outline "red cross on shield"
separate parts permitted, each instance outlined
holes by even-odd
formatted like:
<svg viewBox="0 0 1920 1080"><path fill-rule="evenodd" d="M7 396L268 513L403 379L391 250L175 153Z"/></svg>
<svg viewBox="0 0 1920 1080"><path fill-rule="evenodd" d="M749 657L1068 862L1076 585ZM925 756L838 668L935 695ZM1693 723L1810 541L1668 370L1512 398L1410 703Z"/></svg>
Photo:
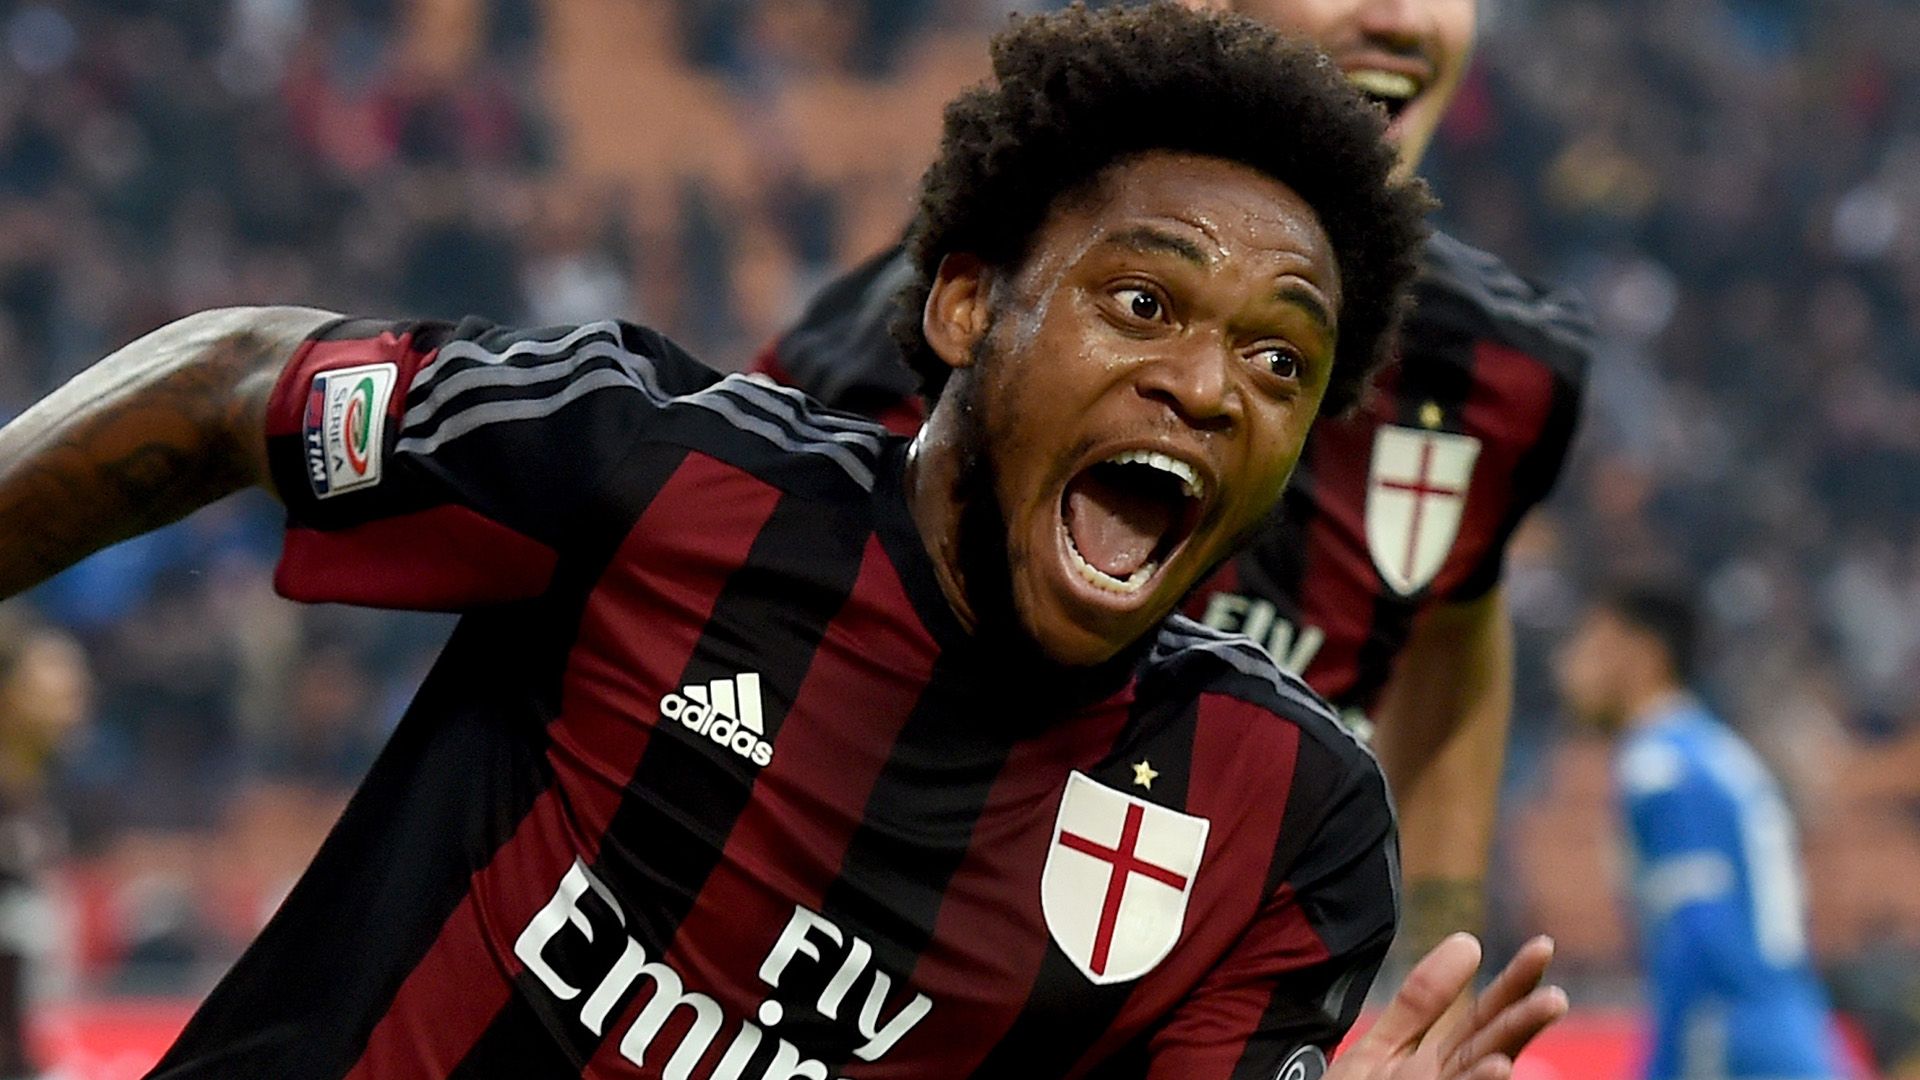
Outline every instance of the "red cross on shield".
<svg viewBox="0 0 1920 1080"><path fill-rule="evenodd" d="M1385 425L1376 434L1371 462L1365 513L1365 526L1369 552L1383 580L1401 595L1413 595L1428 586L1447 561L1462 521L1470 481L1483 444L1471 436Z"/></svg>
<svg viewBox="0 0 1920 1080"><path fill-rule="evenodd" d="M1188 902L1210 830L1208 819L1180 813L1107 787L1076 771L1069 775L1041 882L1043 914L1055 943L1091 982L1101 985L1133 981L1151 970L1170 953L1181 936Z"/></svg>

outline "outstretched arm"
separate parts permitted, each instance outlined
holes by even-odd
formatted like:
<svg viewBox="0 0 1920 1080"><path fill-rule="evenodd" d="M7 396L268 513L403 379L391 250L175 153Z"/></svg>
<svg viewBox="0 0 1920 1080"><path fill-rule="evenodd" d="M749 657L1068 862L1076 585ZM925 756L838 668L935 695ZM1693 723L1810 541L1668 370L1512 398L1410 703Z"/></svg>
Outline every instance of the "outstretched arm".
<svg viewBox="0 0 1920 1080"><path fill-rule="evenodd" d="M1500 587L1481 598L1438 607L1421 618L1376 712L1376 748L1400 807L1405 903L1404 925L1395 951L1406 966L1454 932L1483 930L1485 883L1497 818L1498 798L1512 706L1512 628Z"/></svg>
<svg viewBox="0 0 1920 1080"><path fill-rule="evenodd" d="M267 483L265 424L268 401L278 374L306 337L335 316L303 308L238 308L204 312L183 318L120 349L0 429L0 600L25 590L103 547L172 522L245 486Z"/></svg>

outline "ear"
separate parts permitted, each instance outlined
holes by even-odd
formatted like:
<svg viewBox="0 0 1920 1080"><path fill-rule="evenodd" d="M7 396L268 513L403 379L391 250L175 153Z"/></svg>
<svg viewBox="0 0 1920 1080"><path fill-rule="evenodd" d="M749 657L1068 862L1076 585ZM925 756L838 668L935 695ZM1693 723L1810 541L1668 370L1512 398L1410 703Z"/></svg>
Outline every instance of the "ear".
<svg viewBox="0 0 1920 1080"><path fill-rule="evenodd" d="M959 370L971 365L976 347L991 326L990 296L991 270L977 256L956 253L944 256L937 271L923 312L923 332L931 348L949 367Z"/></svg>

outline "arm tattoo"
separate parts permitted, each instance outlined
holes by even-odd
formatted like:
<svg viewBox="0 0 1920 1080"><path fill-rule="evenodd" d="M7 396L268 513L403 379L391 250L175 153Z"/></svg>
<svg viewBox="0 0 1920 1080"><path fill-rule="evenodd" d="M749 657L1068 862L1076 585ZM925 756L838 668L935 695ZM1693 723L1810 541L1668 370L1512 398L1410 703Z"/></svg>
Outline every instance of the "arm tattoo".
<svg viewBox="0 0 1920 1080"><path fill-rule="evenodd" d="M1484 930L1485 910L1485 891L1483 882L1469 879L1423 879L1407 882L1404 897L1403 925L1396 943L1396 951L1409 961L1416 960L1452 933L1466 931L1478 934Z"/></svg>
<svg viewBox="0 0 1920 1080"><path fill-rule="evenodd" d="M271 309L206 313L184 319L127 346L69 383L0 431L0 599L24 590L102 547L174 521L242 487L265 481L264 436L266 406L277 372L305 334L320 323L324 313Z"/></svg>

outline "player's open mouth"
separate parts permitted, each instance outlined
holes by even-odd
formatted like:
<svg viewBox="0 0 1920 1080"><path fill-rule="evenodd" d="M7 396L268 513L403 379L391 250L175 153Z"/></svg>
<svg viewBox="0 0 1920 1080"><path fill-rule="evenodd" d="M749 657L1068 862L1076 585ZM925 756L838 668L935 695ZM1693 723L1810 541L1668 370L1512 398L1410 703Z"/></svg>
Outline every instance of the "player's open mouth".
<svg viewBox="0 0 1920 1080"><path fill-rule="evenodd" d="M1068 561L1081 579L1104 592L1125 598L1142 593L1197 528L1205 505L1206 482L1199 470L1189 463L1157 451L1135 450L1118 453L1085 469L1067 483L1062 497L1061 530Z"/></svg>
<svg viewBox="0 0 1920 1080"><path fill-rule="evenodd" d="M1369 100L1384 108L1390 121L1395 120L1425 89L1425 81L1409 73L1367 67L1355 67L1346 71L1347 80Z"/></svg>

